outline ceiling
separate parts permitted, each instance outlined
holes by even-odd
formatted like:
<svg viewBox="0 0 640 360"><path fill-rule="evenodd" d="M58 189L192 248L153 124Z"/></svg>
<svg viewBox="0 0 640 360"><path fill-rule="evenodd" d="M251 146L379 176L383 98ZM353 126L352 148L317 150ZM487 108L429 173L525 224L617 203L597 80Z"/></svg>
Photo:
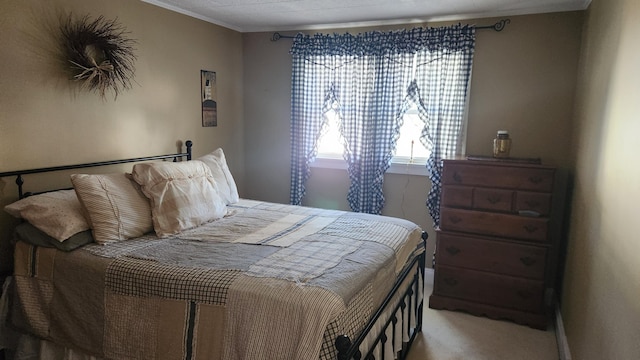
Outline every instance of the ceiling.
<svg viewBox="0 0 640 360"><path fill-rule="evenodd" d="M475 18L498 17L542 13L582 10L587 8L592 0L142 0L142 1L241 32L252 32L294 30L307 30L329 28L386 25L418 22L459 20Z"/></svg>

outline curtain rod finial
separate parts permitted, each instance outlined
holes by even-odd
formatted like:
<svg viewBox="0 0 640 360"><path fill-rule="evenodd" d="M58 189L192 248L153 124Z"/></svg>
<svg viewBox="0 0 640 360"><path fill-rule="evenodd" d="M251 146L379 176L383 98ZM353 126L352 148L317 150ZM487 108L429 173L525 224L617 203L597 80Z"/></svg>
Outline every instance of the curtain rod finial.
<svg viewBox="0 0 640 360"><path fill-rule="evenodd" d="M504 19L494 24L494 30L498 32L503 30L506 25L510 23L510 19Z"/></svg>

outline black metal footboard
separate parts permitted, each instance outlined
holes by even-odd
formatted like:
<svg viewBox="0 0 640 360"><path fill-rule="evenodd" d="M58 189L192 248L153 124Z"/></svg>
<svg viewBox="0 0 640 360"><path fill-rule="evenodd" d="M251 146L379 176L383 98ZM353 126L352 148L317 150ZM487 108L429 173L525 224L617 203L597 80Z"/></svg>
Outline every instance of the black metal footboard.
<svg viewBox="0 0 640 360"><path fill-rule="evenodd" d="M357 338L353 342L347 335L341 335L336 338L335 345L338 352L337 360L384 360L405 359L410 348L418 333L420 333L422 328L423 299L424 283L424 271L426 254L424 250L420 255L414 258L411 263L402 273L394 286L382 304ZM389 345L389 341L393 344L402 343L401 348L392 350L396 353L390 359L385 356L385 347ZM377 332L373 341L368 347L364 356L360 349L365 339L371 336L373 331ZM423 245L426 249L427 232L422 232ZM383 314L393 314L386 319L382 319ZM415 316L415 322L409 321Z"/></svg>

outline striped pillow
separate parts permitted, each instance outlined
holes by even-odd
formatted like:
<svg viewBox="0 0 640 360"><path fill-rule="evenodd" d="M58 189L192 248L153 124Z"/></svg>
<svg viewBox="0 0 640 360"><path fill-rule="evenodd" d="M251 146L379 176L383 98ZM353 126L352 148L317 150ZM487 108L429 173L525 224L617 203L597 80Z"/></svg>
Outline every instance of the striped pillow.
<svg viewBox="0 0 640 360"><path fill-rule="evenodd" d="M124 173L94 175L82 174L71 174L71 180L77 195L85 210L92 229L95 241L100 244L105 244L129 239L140 236L153 230L150 205L148 200L141 191L137 183L133 181Z"/></svg>
<svg viewBox="0 0 640 360"><path fill-rule="evenodd" d="M133 179L141 186L142 192L150 199L154 230L158 236L165 237L203 224L223 217L226 213L226 204L219 194L215 181L209 168L202 161L194 160L193 161L174 163L168 162L146 163L134 165L132 173Z"/></svg>

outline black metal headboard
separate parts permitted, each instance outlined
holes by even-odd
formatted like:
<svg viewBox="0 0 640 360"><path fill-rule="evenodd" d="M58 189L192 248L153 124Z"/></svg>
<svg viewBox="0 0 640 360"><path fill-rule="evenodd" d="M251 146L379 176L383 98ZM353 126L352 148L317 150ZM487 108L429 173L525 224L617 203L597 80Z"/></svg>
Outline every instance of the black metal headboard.
<svg viewBox="0 0 640 360"><path fill-rule="evenodd" d="M24 193L23 190L24 179L21 177L24 175L49 172L85 168L119 164L154 160L171 159L175 162L179 159L186 158L186 160L192 160L192 149L193 143L190 139L185 142L186 152L182 153L171 154L134 158L79 164L69 165L23 170L4 172L0 172L0 178L3 177L16 176L16 183L18 187L19 198L21 199L31 194L29 193Z"/></svg>

